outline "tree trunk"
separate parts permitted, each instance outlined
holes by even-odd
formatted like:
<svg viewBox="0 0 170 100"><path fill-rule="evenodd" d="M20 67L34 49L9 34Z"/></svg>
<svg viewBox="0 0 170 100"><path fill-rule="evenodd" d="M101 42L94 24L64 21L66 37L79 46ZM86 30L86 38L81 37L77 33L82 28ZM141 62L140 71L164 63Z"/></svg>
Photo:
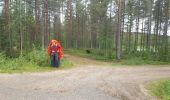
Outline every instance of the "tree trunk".
<svg viewBox="0 0 170 100"><path fill-rule="evenodd" d="M121 24L122 20L122 0L119 0L118 5L118 22L117 27L116 40L115 38L116 42L116 59L119 60L121 59L121 28L122 22Z"/></svg>
<svg viewBox="0 0 170 100"><path fill-rule="evenodd" d="M8 38L8 43L6 44L10 44L5 46L7 47L3 47L7 49L6 51L10 51L8 52L11 57L12 47L12 42L10 30L10 14L9 7L10 3L9 0L4 0L4 10L5 24L5 36L8 36L5 38Z"/></svg>
<svg viewBox="0 0 170 100"><path fill-rule="evenodd" d="M48 0L45 0L44 6L46 7L44 8L45 10L44 14L45 12L45 20L44 18L45 22L45 39L46 37L45 42L45 46L47 46L49 41L49 36L48 23L49 25L48 20L49 19L48 15L49 17L48 12Z"/></svg>
<svg viewBox="0 0 170 100"><path fill-rule="evenodd" d="M165 12L166 10L165 15L165 22L164 27L163 40L164 48L163 46L165 56L168 52L168 35L167 37L168 31L168 27L169 15L169 11L170 1L168 0L166 0L166 6L165 10L166 8Z"/></svg>

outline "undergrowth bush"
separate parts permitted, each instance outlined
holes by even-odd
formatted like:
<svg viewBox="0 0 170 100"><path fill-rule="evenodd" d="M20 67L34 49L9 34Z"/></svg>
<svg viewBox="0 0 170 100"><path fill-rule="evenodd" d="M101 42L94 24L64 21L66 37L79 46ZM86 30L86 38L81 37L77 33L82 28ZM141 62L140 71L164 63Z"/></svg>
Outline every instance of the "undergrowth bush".
<svg viewBox="0 0 170 100"><path fill-rule="evenodd" d="M3 64L2 69L15 70L22 69L20 68L27 67L38 67L36 64L31 62L25 59L27 58L24 57L17 57L19 58L14 58L8 59L10 58L6 59L6 63L4 63L4 66Z"/></svg>
<svg viewBox="0 0 170 100"><path fill-rule="evenodd" d="M48 66L49 64L49 58L46 51L40 50L38 50L34 49L33 51L27 54L25 58L29 61L33 63L38 65L39 66Z"/></svg>
<svg viewBox="0 0 170 100"><path fill-rule="evenodd" d="M0 66L4 65L6 61L6 57L4 53L0 53Z"/></svg>
<svg viewBox="0 0 170 100"><path fill-rule="evenodd" d="M48 56L46 51L35 49L34 50L28 53L24 53L24 54L21 58L21 56L13 58L5 57L7 56L3 53L0 53L0 73L5 73L22 72L27 72L42 71L51 70L54 68L50 66L50 60L49 56ZM72 63L67 60L63 58L63 60L62 58L60 64L61 66L59 68L63 69L72 67L73 65Z"/></svg>
<svg viewBox="0 0 170 100"><path fill-rule="evenodd" d="M115 55L114 57L115 53L110 50L107 51L107 54L105 50L91 49L64 49L65 52L70 54L77 55L79 56L92 58L98 60L111 60L115 58ZM90 52L91 53L87 53L86 50L89 50Z"/></svg>
<svg viewBox="0 0 170 100"><path fill-rule="evenodd" d="M145 51L139 51L123 52L123 54L121 56L121 60L116 60L115 57L116 56L115 52L111 50L105 51L106 50L92 49L65 49L65 53L66 52L70 54L77 55L79 56L92 58L97 60L108 61L112 61L116 64L127 65L147 65L145 64L152 65L162 65L169 64L170 62L166 61L159 60L159 59L155 57L156 53L154 52L151 53L151 54ZM90 53L87 53L86 50L90 50Z"/></svg>

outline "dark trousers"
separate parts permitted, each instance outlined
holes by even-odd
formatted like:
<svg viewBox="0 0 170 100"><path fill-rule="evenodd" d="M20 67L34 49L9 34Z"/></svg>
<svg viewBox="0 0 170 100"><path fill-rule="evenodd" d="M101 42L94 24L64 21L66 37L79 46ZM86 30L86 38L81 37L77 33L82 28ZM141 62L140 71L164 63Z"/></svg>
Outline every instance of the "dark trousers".
<svg viewBox="0 0 170 100"><path fill-rule="evenodd" d="M50 56L51 62L51 66L55 67L59 67L59 63L60 61L58 55L58 53L51 53L51 58Z"/></svg>

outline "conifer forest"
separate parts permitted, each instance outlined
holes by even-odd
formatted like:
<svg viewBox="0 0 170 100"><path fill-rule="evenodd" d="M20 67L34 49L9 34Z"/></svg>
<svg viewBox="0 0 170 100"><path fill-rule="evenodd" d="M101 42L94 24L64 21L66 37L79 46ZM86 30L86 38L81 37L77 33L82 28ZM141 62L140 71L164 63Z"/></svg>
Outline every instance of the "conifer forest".
<svg viewBox="0 0 170 100"><path fill-rule="evenodd" d="M143 59L163 61L170 61L170 0L0 0L0 52L5 52L6 56L13 57L19 56L31 51L34 47L46 50L49 42L51 39L55 39L59 41L63 48L67 49L71 48L78 49L98 50L102 52L104 56L108 57L111 59L121 59L131 57L131 56L142 57Z"/></svg>

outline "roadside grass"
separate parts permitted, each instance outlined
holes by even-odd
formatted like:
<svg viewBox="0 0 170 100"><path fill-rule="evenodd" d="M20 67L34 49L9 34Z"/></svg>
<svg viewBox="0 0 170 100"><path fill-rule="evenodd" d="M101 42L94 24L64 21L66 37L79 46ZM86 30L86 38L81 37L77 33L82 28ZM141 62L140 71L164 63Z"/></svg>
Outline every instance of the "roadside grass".
<svg viewBox="0 0 170 100"><path fill-rule="evenodd" d="M170 64L170 63L161 61L157 61L148 59L144 59L140 57L132 57L134 58L125 59L121 60L120 63L122 65L166 65ZM115 60L115 62L116 62L116 61Z"/></svg>
<svg viewBox="0 0 170 100"><path fill-rule="evenodd" d="M148 88L150 95L155 96L156 96L161 99L164 100L170 100L170 79L165 79L163 80L155 81L147 84L146 87L147 90Z"/></svg>
<svg viewBox="0 0 170 100"><path fill-rule="evenodd" d="M66 59L65 58L61 59L60 63L60 67L58 68L54 68L50 66L50 59L47 54L46 51L38 50L36 50L36 49L26 54L21 57L13 58L9 58L4 55L6 54L0 53L0 73L14 73L31 72L39 72L50 71L58 69L65 69L72 68L73 66L73 64L69 61Z"/></svg>
<svg viewBox="0 0 170 100"><path fill-rule="evenodd" d="M51 71L55 69L51 67L42 67L44 68L40 67L26 66L22 67L18 66L18 67L14 69L15 68L10 68L0 69L0 73L10 73L8 74L12 73L10 74L15 73L31 72L38 72Z"/></svg>
<svg viewBox="0 0 170 100"><path fill-rule="evenodd" d="M61 60L59 69L69 69L75 67L73 63L69 61L64 58L62 59Z"/></svg>
<svg viewBox="0 0 170 100"><path fill-rule="evenodd" d="M90 50L90 53L88 53L87 54L86 49L64 49L64 52L68 54L79 56L87 58L90 58L101 61L111 61L112 59L108 57L110 56L106 56L104 52L105 52L105 51L93 49L87 49ZM112 56L113 57L111 54L110 57Z"/></svg>
<svg viewBox="0 0 170 100"><path fill-rule="evenodd" d="M166 62L155 60L152 59L148 57L149 58L143 57L143 58L139 56L129 56L125 55L121 60L116 60L115 58L115 54L113 53L105 54L105 51L93 49L90 49L91 52L89 53L86 52L86 49L64 49L64 52L69 54L79 56L93 59L97 60L102 61L112 62L114 66L115 65L130 65L134 66L139 65L169 65L170 63L170 62ZM109 52L111 52L110 50Z"/></svg>
<svg viewBox="0 0 170 100"><path fill-rule="evenodd" d="M46 66L39 66L35 64L31 63L28 63L28 61L23 62L23 65L18 63L14 61L12 61L9 63L4 65L4 68L1 64L0 67L0 73L16 73L31 72L43 72L57 70L65 69L69 69L74 67L72 63L64 58L62 60L61 58L60 66L59 68L55 68L50 66L50 64Z"/></svg>

